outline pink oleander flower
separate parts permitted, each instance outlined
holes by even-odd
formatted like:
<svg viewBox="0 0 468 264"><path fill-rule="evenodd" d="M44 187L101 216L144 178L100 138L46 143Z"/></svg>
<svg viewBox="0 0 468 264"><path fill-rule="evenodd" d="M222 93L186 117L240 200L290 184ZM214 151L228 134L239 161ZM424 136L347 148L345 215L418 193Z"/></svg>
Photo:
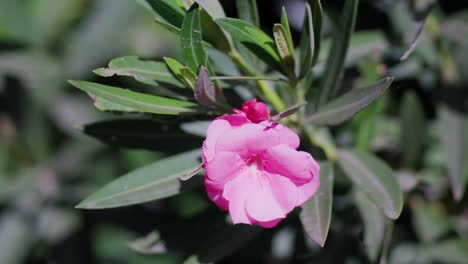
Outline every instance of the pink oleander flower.
<svg viewBox="0 0 468 264"><path fill-rule="evenodd" d="M257 225L269 228L276 226L288 213L308 200L316 191L320 184L319 179L319 165L310 154L302 151L297 151L300 141L298 136L288 128L278 123L269 121L269 111L265 104L254 99L243 104L242 111L234 110L235 114L227 114L217 118L209 125L203 147L202 154L203 166L206 172L205 185L209 198L221 209L228 211L234 224L240 223Z"/></svg>

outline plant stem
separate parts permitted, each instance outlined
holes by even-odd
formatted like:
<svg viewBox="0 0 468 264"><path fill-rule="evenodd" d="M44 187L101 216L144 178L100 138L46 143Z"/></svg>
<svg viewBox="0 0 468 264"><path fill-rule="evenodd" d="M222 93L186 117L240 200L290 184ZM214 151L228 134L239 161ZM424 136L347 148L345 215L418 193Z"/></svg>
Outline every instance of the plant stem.
<svg viewBox="0 0 468 264"><path fill-rule="evenodd" d="M265 80L256 79L255 81L261 92L269 101L278 112L283 111L286 107L283 101L279 96L268 84ZM250 67L242 58L237 51L234 50L229 53L229 55L231 58L240 68L243 71L247 74L254 77L257 75Z"/></svg>
<svg viewBox="0 0 468 264"><path fill-rule="evenodd" d="M257 77L253 76L212 76L211 79L214 80L234 80L232 81L239 80L260 80L279 81L287 81L287 80L279 78L274 77L260 76Z"/></svg>

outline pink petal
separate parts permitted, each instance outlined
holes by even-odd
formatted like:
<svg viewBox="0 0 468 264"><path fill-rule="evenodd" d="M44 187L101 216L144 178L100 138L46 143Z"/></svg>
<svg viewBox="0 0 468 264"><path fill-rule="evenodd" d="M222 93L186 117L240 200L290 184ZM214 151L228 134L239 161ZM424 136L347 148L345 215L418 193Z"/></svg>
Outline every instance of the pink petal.
<svg viewBox="0 0 468 264"><path fill-rule="evenodd" d="M298 199L296 207L301 205L311 198L315 193L320 185L320 180L318 172L309 183L308 181L308 183L298 186Z"/></svg>
<svg viewBox="0 0 468 264"><path fill-rule="evenodd" d="M203 147L202 154L203 162L205 163L212 160L214 157L215 153L215 149L216 143L220 137L221 136L227 131L231 129L231 125L226 121L221 119L217 119L212 122L209 126L207 130L207 136L204 142Z"/></svg>
<svg viewBox="0 0 468 264"><path fill-rule="evenodd" d="M245 158L265 151L269 148L278 144L278 138L275 132L264 132L264 126L257 124L244 124L246 125L229 130L221 137L219 139L216 145L216 151L228 151L237 152L241 157Z"/></svg>
<svg viewBox="0 0 468 264"><path fill-rule="evenodd" d="M248 194L245 206L248 215L253 219L259 222L266 222L278 219L284 218L288 212L285 212L280 204L273 195L273 191L268 180L268 178L262 175L255 175L250 187L252 191Z"/></svg>
<svg viewBox="0 0 468 264"><path fill-rule="evenodd" d="M221 151L217 152L213 159L205 165L206 177L214 183L219 184L223 184L231 179L239 173L241 169L245 166L245 162L237 153L233 152L227 152Z"/></svg>
<svg viewBox="0 0 468 264"><path fill-rule="evenodd" d="M278 144L285 144L289 146L294 149L298 148L300 144L300 140L297 134L295 133L287 127L282 125L278 123L270 123L266 130L269 130L274 131L275 134L278 139Z"/></svg>
<svg viewBox="0 0 468 264"><path fill-rule="evenodd" d="M269 172L279 174L291 179L296 183L301 184L305 183L311 180L314 175L318 175L319 166L309 153L298 151L286 145L283 144L272 147L260 155L263 163L264 169Z"/></svg>
<svg viewBox="0 0 468 264"><path fill-rule="evenodd" d="M229 202L228 207L230 216L234 224L244 223L247 224L253 224L252 220L248 217L246 211L245 206L245 202L247 198L248 194L251 189L251 180L248 174L248 170L245 169L235 178L224 185L223 198Z"/></svg>
<svg viewBox="0 0 468 264"><path fill-rule="evenodd" d="M218 188L219 186L216 185L206 178L205 179L205 186L209 199L214 202L217 206L223 210L227 211L228 209L228 202L222 195L223 191L222 187Z"/></svg>
<svg viewBox="0 0 468 264"><path fill-rule="evenodd" d="M280 222L282 222L280 221L284 219L275 219L275 220L263 222L258 222L258 221L253 224L258 225L263 227L266 228L272 228L276 226Z"/></svg>
<svg viewBox="0 0 468 264"><path fill-rule="evenodd" d="M278 203L286 214L292 211L298 204L299 196L298 188L290 179L280 175L264 172L263 174L266 176L271 188L273 196Z"/></svg>
<svg viewBox="0 0 468 264"><path fill-rule="evenodd" d="M244 113L240 111L236 111L236 114L232 114L228 115L228 114L222 116L216 119L219 120L225 120L229 122L231 126L236 127L236 126L240 126L246 123L250 123L250 122Z"/></svg>

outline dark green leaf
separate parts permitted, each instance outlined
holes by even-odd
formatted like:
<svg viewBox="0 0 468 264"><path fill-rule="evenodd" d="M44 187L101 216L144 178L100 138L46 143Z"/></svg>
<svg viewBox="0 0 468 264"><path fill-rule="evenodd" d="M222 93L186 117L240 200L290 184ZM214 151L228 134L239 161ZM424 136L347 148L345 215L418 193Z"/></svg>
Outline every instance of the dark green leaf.
<svg viewBox="0 0 468 264"><path fill-rule="evenodd" d="M168 68L164 62L146 61L139 60L139 58L135 56L127 56L114 59L110 62L108 68L99 68L93 72L103 77L109 77L114 75L125 76L129 76L133 77L138 81L151 85L158 85L159 82L181 88L185 86L176 79Z"/></svg>
<svg viewBox="0 0 468 264"><path fill-rule="evenodd" d="M192 172L200 163L199 159L201 151L200 149L183 153L156 162L131 172L111 182L95 193L87 198L78 205L77 208L88 209L94 209L111 208L137 204L169 197L179 193L181 186L180 177L184 177L188 172Z"/></svg>
<svg viewBox="0 0 468 264"><path fill-rule="evenodd" d="M396 178L390 167L371 153L359 150L340 150L337 155L339 165L345 173L358 188L358 190L366 194L372 202L382 209L386 216L392 219L397 219L403 209L403 196Z"/></svg>
<svg viewBox="0 0 468 264"><path fill-rule="evenodd" d="M378 207L373 203L369 199L364 193L357 191L359 192L355 192L355 199L357 208L358 208L364 223L364 242L367 253L370 260L375 263L379 254L381 250L384 239L385 231L385 222L386 220L384 215Z"/></svg>
<svg viewBox="0 0 468 264"><path fill-rule="evenodd" d="M260 22L257 4L257 0L236 0L236 5L239 17L241 19L248 22L249 23L255 25L256 27L260 27Z"/></svg>
<svg viewBox="0 0 468 264"><path fill-rule="evenodd" d="M409 92L404 96L400 114L402 122L401 139L401 147L403 151L403 161L404 165L410 168L416 168L418 164L424 145L426 139L426 135L427 128L424 114L424 110L418 97L413 92Z"/></svg>
<svg viewBox="0 0 468 264"><path fill-rule="evenodd" d="M83 129L84 133L100 140L110 145L129 148L136 148L154 150L160 151L166 153L178 153L182 151L186 151L201 146L203 142L203 138L185 133L175 125L165 125L151 120L125 119L112 120L99 122L86 125Z"/></svg>
<svg viewBox="0 0 468 264"><path fill-rule="evenodd" d="M307 2L306 5L306 13L304 19L303 27L302 32L300 44L300 50L299 54L300 58L300 73L298 78L300 79L306 75L310 71L312 67L313 59L315 53L315 36L314 27L313 23L314 21L311 8Z"/></svg>
<svg viewBox="0 0 468 264"><path fill-rule="evenodd" d="M194 89L197 79L197 78L194 72L190 69L186 67L182 64L176 60L168 57L164 57L164 59L166 63L169 68L179 79L181 81L186 85L192 89Z"/></svg>
<svg viewBox="0 0 468 264"><path fill-rule="evenodd" d="M175 115L186 113L195 113L196 104L188 102L151 95L135 92L126 89L103 85L95 83L80 81L69 81L72 85L88 93L93 99L97 108L104 111L142 112L147 113Z"/></svg>
<svg viewBox="0 0 468 264"><path fill-rule="evenodd" d="M161 19L168 22L175 27L181 28L185 13L183 9L176 3L178 1L170 0L137 0L138 4L139 3L149 10L157 20L161 21ZM151 10L149 9L151 6Z"/></svg>
<svg viewBox="0 0 468 264"><path fill-rule="evenodd" d="M309 237L322 247L324 246L330 225L331 220L333 197L333 184L334 178L332 163L329 162L325 163L321 163L320 174L320 186L315 195L303 205L301 207L300 219L305 230Z"/></svg>
<svg viewBox="0 0 468 264"><path fill-rule="evenodd" d="M319 111L308 117L307 121L313 124L326 125L335 125L344 122L371 103L384 92L389 87L393 80L393 77L388 77L365 88L355 89L330 102L319 109Z"/></svg>
<svg viewBox="0 0 468 264"><path fill-rule="evenodd" d="M194 4L186 15L183 22L181 33L181 40L184 58L185 63L192 71L197 72L200 66L207 66L207 60L208 58L205 49L203 45L202 36L202 32L200 18L200 9L197 4Z"/></svg>
<svg viewBox="0 0 468 264"><path fill-rule="evenodd" d="M218 24L215 23L212 16L205 10L201 8L200 13L201 28L203 29L203 37L207 42L211 44L218 49L225 52L229 52L231 49L231 43L229 38L227 34L220 28Z"/></svg>
<svg viewBox="0 0 468 264"><path fill-rule="evenodd" d="M261 30L253 25L246 22L238 19L228 18L216 19L216 22L225 30L230 33L233 38L241 43L252 52L268 64L275 69L284 73L284 69L281 64L281 59L275 47L273 39Z"/></svg>
<svg viewBox="0 0 468 264"><path fill-rule="evenodd" d="M465 147L464 143L466 139L466 133L464 125L465 120L463 115L452 110L445 106L442 106L439 111L442 127L440 128L439 135L444 146L446 154L448 170L451 184L452 193L455 200L460 201L463 196L466 184L466 180L464 176L464 163L466 160Z"/></svg>
<svg viewBox="0 0 468 264"><path fill-rule="evenodd" d="M335 26L333 34L333 39L332 46L329 52L324 75L323 76L320 85L319 107L324 104L336 95L342 76L344 64L346 57L351 37L353 33L358 10L358 6L359 0L349 0L345 2L341 23Z"/></svg>

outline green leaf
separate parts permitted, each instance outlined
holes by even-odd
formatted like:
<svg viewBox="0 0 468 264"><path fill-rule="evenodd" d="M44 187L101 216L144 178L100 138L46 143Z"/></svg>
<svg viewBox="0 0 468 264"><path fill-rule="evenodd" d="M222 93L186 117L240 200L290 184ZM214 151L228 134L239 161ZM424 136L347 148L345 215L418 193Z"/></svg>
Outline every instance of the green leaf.
<svg viewBox="0 0 468 264"><path fill-rule="evenodd" d="M320 186L316 193L306 203L301 206L300 220L306 232L311 239L323 247L325 243L330 225L332 212L333 192L333 180L334 182L333 165L329 162L321 163L320 174Z"/></svg>
<svg viewBox="0 0 468 264"><path fill-rule="evenodd" d="M197 77L195 73L190 69L186 67L182 64L176 60L168 57L164 57L164 59L166 63L169 68L179 79L181 81L186 85L191 88L194 89L197 79Z"/></svg>
<svg viewBox="0 0 468 264"><path fill-rule="evenodd" d="M285 9L283 6L282 11L281 20L281 24L284 28L286 38L288 46L288 48L291 52L291 56L294 57L294 43L292 37L291 31L287 14Z"/></svg>
<svg viewBox="0 0 468 264"><path fill-rule="evenodd" d="M141 238L131 241L127 243L127 246L133 250L139 253L147 255L152 254L160 254L166 252L166 248L163 241L161 239L160 234L156 231L154 231Z"/></svg>
<svg viewBox="0 0 468 264"><path fill-rule="evenodd" d="M151 95L135 92L126 89L103 85L95 83L82 81L68 81L74 86L88 93L93 99L97 108L104 111L110 111L137 112L159 114L176 115L186 113L196 113L196 104L188 102Z"/></svg>
<svg viewBox="0 0 468 264"><path fill-rule="evenodd" d="M462 199L466 185L466 177L464 177L464 169L466 158L466 147L463 143L466 141L465 120L462 114L456 112L445 106L443 106L439 109L439 113L442 127L440 128L439 135L444 146L451 186L453 196L456 201L460 201Z"/></svg>
<svg viewBox="0 0 468 264"><path fill-rule="evenodd" d="M294 49L289 42L288 37L288 33L284 26L280 24L275 24L273 28L273 33L276 46L279 53L284 66L287 70L289 76L293 78L295 70L294 53Z"/></svg>
<svg viewBox="0 0 468 264"><path fill-rule="evenodd" d="M355 192L355 199L356 205L360 213L364 223L364 242L366 251L369 258L375 264L381 250L384 239L385 233L385 222L386 220L380 209L365 195L361 192Z"/></svg>
<svg viewBox="0 0 468 264"><path fill-rule="evenodd" d="M87 198L78 205L77 208L86 209L96 209L111 208L137 204L169 197L180 193L181 183L179 178L184 176L198 167L200 163L199 159L201 150L198 150L182 153L156 162L131 172L111 182L98 191Z"/></svg>
<svg viewBox="0 0 468 264"><path fill-rule="evenodd" d="M139 58L135 56L127 56L114 59L110 62L108 68L100 68L93 71L95 73L103 77L109 77L114 75L125 76L130 76L143 83L151 85L158 85L159 82L181 88L185 86L176 79L168 68L164 62L146 61L139 60Z"/></svg>
<svg viewBox="0 0 468 264"><path fill-rule="evenodd" d="M306 118L309 123L321 125L335 125L343 122L349 119L356 113L363 109L381 95L383 94L393 81L393 77L388 77L365 88L355 89L330 102L319 109L319 111Z"/></svg>
<svg viewBox="0 0 468 264"><path fill-rule="evenodd" d="M359 189L359 190L367 195L373 203L383 210L384 214L391 219L397 219L401 212L403 205L403 196L396 178L390 167L371 153L359 150L339 150L337 156L339 165L345 173Z"/></svg>
<svg viewBox="0 0 468 264"><path fill-rule="evenodd" d="M203 137L192 135L185 133L175 125L165 125L152 120L138 119L118 119L114 120L110 120L97 122L83 126L84 133L110 145L119 147L155 150L167 153L178 153L196 148L202 145L203 141Z"/></svg>
<svg viewBox="0 0 468 264"><path fill-rule="evenodd" d="M278 71L284 72L284 68L283 68L281 63L281 59L275 47L275 44L272 38L265 33L260 29L249 23L238 19L228 18L222 18L220 19L214 20L226 31L230 33L233 38L238 41L261 59Z"/></svg>
<svg viewBox="0 0 468 264"><path fill-rule="evenodd" d="M403 151L403 162L406 167L415 169L418 165L419 160L424 147L427 133L427 127L423 107L417 95L412 92L409 92L404 96L400 114L402 122L401 137L401 147Z"/></svg>
<svg viewBox="0 0 468 264"><path fill-rule="evenodd" d="M310 5L306 2L306 14L305 14L300 44L299 60L300 62L300 73L298 78L300 79L306 75L311 69L313 65L313 58L315 53L315 36L312 12Z"/></svg>
<svg viewBox="0 0 468 264"><path fill-rule="evenodd" d="M138 3L142 5L153 14L153 15L159 22L162 19L175 27L180 28L182 24L185 14L184 10L176 3L178 1L170 0L137 0Z"/></svg>
<svg viewBox="0 0 468 264"><path fill-rule="evenodd" d="M414 229L417 235L422 241L426 243L433 242L440 238L451 230L451 220L449 216L441 204L436 202L430 204L425 202L421 199L417 197L413 197L410 201L411 210L412 214L412 221Z"/></svg>
<svg viewBox="0 0 468 264"><path fill-rule="evenodd" d="M200 13L200 21L204 40L211 44L218 49L222 51L227 52L231 51L231 43L230 39L227 34L221 29L219 25L215 23L212 16L205 10L201 8Z"/></svg>
<svg viewBox="0 0 468 264"><path fill-rule="evenodd" d="M200 10L197 4L194 4L189 11L185 17L183 22L181 34L181 40L184 60L187 66L194 72L198 72L200 66L207 66L208 59L207 54L203 45L202 36L202 32L200 18Z"/></svg>
<svg viewBox="0 0 468 264"><path fill-rule="evenodd" d="M453 238L447 240L432 244L427 246L421 251L422 255L422 259L421 263L441 263L460 264L464 264L468 258L468 239L459 239Z"/></svg>
<svg viewBox="0 0 468 264"><path fill-rule="evenodd" d="M341 81L345 61L351 37L354 30L358 9L359 0L346 0L342 16L342 22L334 29L332 46L329 52L324 75L322 78L320 85L319 107L324 104L337 94L337 90Z"/></svg>
<svg viewBox="0 0 468 264"><path fill-rule="evenodd" d="M260 21L257 4L257 0L235 0L239 18L242 20L246 21L251 24L255 25L256 27L260 27Z"/></svg>

